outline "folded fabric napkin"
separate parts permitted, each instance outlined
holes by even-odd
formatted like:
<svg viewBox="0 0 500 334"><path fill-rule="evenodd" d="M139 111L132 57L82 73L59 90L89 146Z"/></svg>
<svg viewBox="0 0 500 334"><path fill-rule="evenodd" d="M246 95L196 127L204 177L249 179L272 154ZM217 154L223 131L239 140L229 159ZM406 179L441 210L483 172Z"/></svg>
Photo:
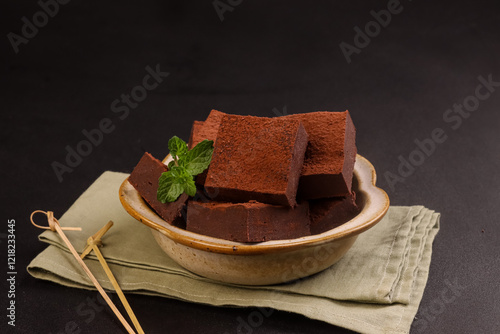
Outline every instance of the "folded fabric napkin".
<svg viewBox="0 0 500 334"><path fill-rule="evenodd" d="M439 214L422 206L400 207L392 206L385 217L371 229L361 234L353 246L339 262L322 272L307 278L280 285L251 287L220 283L194 274L181 267L168 257L156 243L149 228L132 218L122 207L118 197L118 188L128 174L112 172L105 172L91 185L59 220L62 226L81 226L83 232L69 231L65 233L79 253L85 248L87 238L111 220L115 223L102 239L104 246L101 250L124 292L155 295L220 306L245 306L268 307L297 313L363 333L408 333L424 291L428 276L433 241L439 229ZM90 289L94 287L56 232L46 231L39 236L40 240L49 244L48 248L38 255L28 266L28 271L33 277L47 280L71 287ZM105 289L113 290L112 286L93 253L84 261Z"/></svg>

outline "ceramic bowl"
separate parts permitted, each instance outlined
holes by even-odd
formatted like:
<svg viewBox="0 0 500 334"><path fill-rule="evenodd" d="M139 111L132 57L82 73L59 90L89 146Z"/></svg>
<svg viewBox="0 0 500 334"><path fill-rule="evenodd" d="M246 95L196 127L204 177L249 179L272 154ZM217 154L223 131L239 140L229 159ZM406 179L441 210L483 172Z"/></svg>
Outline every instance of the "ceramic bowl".
<svg viewBox="0 0 500 334"><path fill-rule="evenodd" d="M282 283L305 277L320 272L337 262L351 247L359 234L372 227L382 219L389 207L389 199L385 191L376 187L376 172L371 163L362 156L357 155L354 171L353 188L357 195L356 202L362 210L357 216L342 225L323 233L294 239L268 241L254 244L239 243L198 234L173 226L161 219L144 201L132 185L125 179L119 190L120 200L127 212L142 223L150 227L157 242L166 254L183 267L199 275L222 282L247 285L265 285ZM168 158L163 162L168 162Z"/></svg>

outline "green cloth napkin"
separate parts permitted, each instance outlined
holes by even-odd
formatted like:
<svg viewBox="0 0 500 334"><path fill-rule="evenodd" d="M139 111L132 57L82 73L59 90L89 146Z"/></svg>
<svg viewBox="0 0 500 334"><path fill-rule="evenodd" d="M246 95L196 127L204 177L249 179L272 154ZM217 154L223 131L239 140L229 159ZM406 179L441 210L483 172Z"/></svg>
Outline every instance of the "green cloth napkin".
<svg viewBox="0 0 500 334"><path fill-rule="evenodd" d="M111 220L116 224L103 237L104 246L101 250L121 287L126 292L160 296L219 306L245 306L268 307L297 313L363 333L408 333L424 291L428 276L433 241L439 229L439 214L422 206L400 207L392 206L385 217L374 227L360 235L354 245L339 262L322 272L307 278L281 285L253 287L225 284L201 277L182 268L167 256L156 243L149 228L132 218L121 206L118 195L119 186L129 174L111 172L105 172L89 187L59 220L62 226L79 226L83 228L83 232L69 231L65 233L79 253L85 248L87 238ZM77 288L95 289L57 234L47 230L39 236L40 240L50 245L28 265L28 272L34 277ZM104 288L112 291L112 286L95 256L91 254L84 260Z"/></svg>

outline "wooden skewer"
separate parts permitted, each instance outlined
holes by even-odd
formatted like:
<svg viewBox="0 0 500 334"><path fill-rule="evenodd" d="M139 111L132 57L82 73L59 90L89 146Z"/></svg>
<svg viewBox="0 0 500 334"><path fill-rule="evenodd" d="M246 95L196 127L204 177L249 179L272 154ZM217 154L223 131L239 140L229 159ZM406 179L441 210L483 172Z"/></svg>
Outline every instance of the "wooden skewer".
<svg viewBox="0 0 500 334"><path fill-rule="evenodd" d="M76 259L101 295L118 318L127 331L131 334L135 334L135 332L122 315L113 303L99 283L90 270L83 261L80 257L77 252L74 248L69 240L64 233L57 219L53 216L53 212L50 211L46 212L40 210L36 210L31 214L30 219L33 225L39 228L49 229L58 233L72 254ZM33 215L38 212L43 213L48 217L49 228L43 227L35 224L33 220ZM73 230L81 230L81 228L70 228ZM69 228L64 228L67 230Z"/></svg>
<svg viewBox="0 0 500 334"><path fill-rule="evenodd" d="M87 246L81 256L82 259L93 250L98 258L104 270L111 282L121 301L134 325L136 329L139 334L144 334L144 332L132 309L129 304L118 283L107 263L105 259L99 249L98 245L101 244L101 237L113 226L113 222L109 221L108 223L95 234L87 239Z"/></svg>
<svg viewBox="0 0 500 334"><path fill-rule="evenodd" d="M86 255L88 255L92 250L92 246L89 242L90 238L92 238L97 245L100 246L101 244L101 239L108 230L113 226L113 222L109 221L107 224L87 240L87 246L84 250L81 255L81 259L84 259Z"/></svg>

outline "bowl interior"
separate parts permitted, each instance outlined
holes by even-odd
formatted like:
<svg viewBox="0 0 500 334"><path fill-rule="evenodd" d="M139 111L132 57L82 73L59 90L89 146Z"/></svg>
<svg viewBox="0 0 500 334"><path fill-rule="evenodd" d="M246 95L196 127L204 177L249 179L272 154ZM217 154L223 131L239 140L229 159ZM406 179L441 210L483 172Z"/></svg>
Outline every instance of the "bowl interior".
<svg viewBox="0 0 500 334"><path fill-rule="evenodd" d="M356 160L354 171L353 188L357 195L356 202L362 210L357 216L344 224L321 234L292 239L268 241L254 244L241 243L202 235L185 230L171 225L158 216L145 202L132 185L126 179L122 184L119 190L120 200L126 211L139 221L166 236L176 242L190 247L211 252L231 254L233 255L258 254L287 251L307 246L312 246L338 239L349 237L356 235L370 228L382 219L389 207L389 199L385 191L375 186L376 180L376 173L370 162L365 158L358 154ZM168 161L168 156L163 162Z"/></svg>

